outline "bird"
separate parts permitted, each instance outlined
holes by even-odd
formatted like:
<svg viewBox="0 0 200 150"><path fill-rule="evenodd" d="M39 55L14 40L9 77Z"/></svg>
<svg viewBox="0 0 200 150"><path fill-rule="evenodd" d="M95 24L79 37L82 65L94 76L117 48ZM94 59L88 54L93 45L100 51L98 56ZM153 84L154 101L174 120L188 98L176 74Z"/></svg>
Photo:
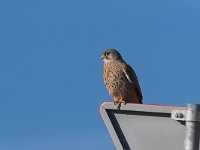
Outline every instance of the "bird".
<svg viewBox="0 0 200 150"><path fill-rule="evenodd" d="M101 58L104 63L103 68L103 74L104 84L106 87L110 95L114 100L114 105L118 104L118 109L120 109L121 105L121 103L127 104L128 103L141 103L142 105L142 100L143 98L141 90L138 79L135 72L130 65L126 63L123 59L121 55L116 49L111 48L106 50L102 53Z"/></svg>

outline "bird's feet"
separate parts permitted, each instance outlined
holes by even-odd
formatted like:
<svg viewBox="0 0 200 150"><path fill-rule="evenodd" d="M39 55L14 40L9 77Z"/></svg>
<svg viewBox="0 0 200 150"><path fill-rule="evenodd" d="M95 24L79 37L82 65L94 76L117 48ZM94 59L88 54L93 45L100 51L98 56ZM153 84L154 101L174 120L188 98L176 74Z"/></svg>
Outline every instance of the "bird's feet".
<svg viewBox="0 0 200 150"><path fill-rule="evenodd" d="M115 105L117 105L119 103L115 101L114 104Z"/></svg>
<svg viewBox="0 0 200 150"><path fill-rule="evenodd" d="M121 105L123 102L125 106L126 104L126 102L121 99L119 101L115 101L114 104L115 105L117 105L118 103L118 105L117 109L120 110L121 106Z"/></svg>

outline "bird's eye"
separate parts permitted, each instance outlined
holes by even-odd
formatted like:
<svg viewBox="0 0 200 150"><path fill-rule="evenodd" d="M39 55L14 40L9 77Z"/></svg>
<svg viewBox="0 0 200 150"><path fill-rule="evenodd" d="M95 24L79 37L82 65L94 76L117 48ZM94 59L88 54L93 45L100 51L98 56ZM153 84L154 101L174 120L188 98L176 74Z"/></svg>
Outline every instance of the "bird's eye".
<svg viewBox="0 0 200 150"><path fill-rule="evenodd" d="M109 54L109 52L106 52L105 55L108 56Z"/></svg>

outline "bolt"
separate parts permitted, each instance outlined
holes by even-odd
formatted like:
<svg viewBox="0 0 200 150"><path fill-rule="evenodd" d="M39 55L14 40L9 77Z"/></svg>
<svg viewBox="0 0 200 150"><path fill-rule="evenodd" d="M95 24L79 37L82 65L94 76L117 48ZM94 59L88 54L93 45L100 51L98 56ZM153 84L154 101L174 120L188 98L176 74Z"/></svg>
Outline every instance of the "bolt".
<svg viewBox="0 0 200 150"><path fill-rule="evenodd" d="M178 118L179 117L178 113L175 113L175 117Z"/></svg>
<svg viewBox="0 0 200 150"><path fill-rule="evenodd" d="M183 118L184 117L183 113L175 113L175 117L178 118Z"/></svg>
<svg viewBox="0 0 200 150"><path fill-rule="evenodd" d="M183 118L184 117L183 113L179 113L179 118Z"/></svg>

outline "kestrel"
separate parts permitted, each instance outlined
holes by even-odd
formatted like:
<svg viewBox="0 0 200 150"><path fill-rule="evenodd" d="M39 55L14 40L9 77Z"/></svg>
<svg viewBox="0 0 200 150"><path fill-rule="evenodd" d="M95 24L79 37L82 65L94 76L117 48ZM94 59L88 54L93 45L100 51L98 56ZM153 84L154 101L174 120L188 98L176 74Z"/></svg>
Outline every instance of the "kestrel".
<svg viewBox="0 0 200 150"><path fill-rule="evenodd" d="M121 107L121 103L142 103L143 98L139 83L136 75L133 69L125 62L120 54L117 50L113 49L108 49L102 53L102 57L101 57L104 63L103 72L104 83L109 93L113 98L115 102L113 103L115 104L119 104L118 107L119 108Z"/></svg>

